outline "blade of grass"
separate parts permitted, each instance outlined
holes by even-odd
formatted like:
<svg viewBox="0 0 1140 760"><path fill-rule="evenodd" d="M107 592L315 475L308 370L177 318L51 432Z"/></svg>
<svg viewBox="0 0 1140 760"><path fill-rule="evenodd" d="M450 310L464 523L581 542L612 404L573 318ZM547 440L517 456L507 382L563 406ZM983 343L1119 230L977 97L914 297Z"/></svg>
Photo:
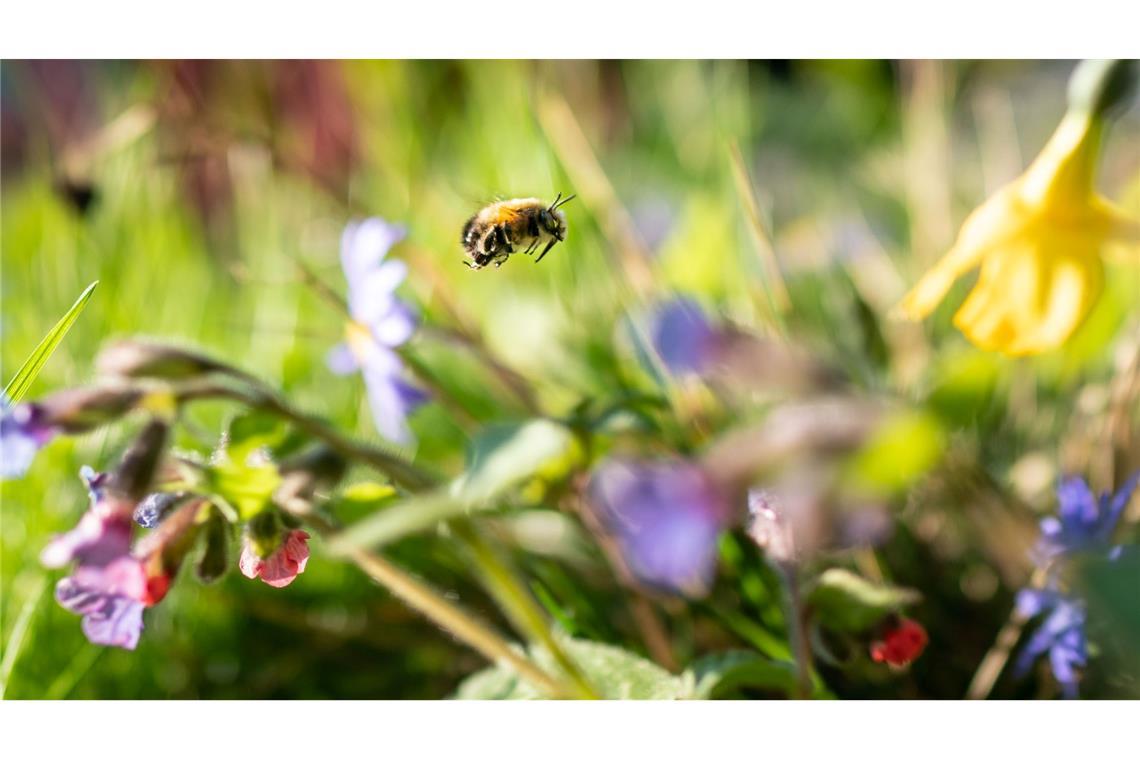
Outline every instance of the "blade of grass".
<svg viewBox="0 0 1140 760"><path fill-rule="evenodd" d="M33 615L47 586L47 578L41 578L38 586L28 598L21 609L11 630L7 641L5 645L3 657L0 661L0 701L4 696L9 678L29 627Z"/></svg>
<svg viewBox="0 0 1140 760"><path fill-rule="evenodd" d="M731 166L738 195L748 215L749 228L755 248L764 270L765 276L762 284L772 312L773 318L778 326L783 327L783 318L791 308L791 301L771 239L764 225L761 207L739 145L733 142L730 146Z"/></svg>
<svg viewBox="0 0 1140 760"><path fill-rule="evenodd" d="M4 394L10 404L15 404L23 397L54 351L64 338L85 307L98 283L94 280L83 292L71 307L47 334L24 363L4 389Z"/></svg>
<svg viewBox="0 0 1140 760"><path fill-rule="evenodd" d="M44 700L59 700L67 698L82 679L106 650L106 647L91 645L84 643L44 693Z"/></svg>

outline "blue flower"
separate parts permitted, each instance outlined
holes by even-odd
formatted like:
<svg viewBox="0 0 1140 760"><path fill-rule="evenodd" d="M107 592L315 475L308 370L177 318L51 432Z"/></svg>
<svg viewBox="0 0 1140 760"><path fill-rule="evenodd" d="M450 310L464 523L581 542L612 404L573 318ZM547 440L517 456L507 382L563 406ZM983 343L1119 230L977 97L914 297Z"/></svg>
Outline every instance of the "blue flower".
<svg viewBox="0 0 1140 760"><path fill-rule="evenodd" d="M133 520L143 528L154 528L160 523L170 509L181 501L185 495L180 493L166 492L158 492L147 495L133 510Z"/></svg>
<svg viewBox="0 0 1140 760"><path fill-rule="evenodd" d="M47 423L43 409L36 404L25 404L10 406L5 398L0 397L0 478L9 479L22 477L30 466L38 450L48 443L58 431L55 427Z"/></svg>
<svg viewBox="0 0 1140 760"><path fill-rule="evenodd" d="M1038 563L1046 565L1060 557L1079 552L1110 550L1112 534L1140 479L1140 471L1132 475L1115 494L1105 492L1097 499L1084 480L1075 476L1063 480L1057 490L1059 506L1057 516L1044 518L1040 523L1041 536L1036 551Z"/></svg>
<svg viewBox="0 0 1140 760"><path fill-rule="evenodd" d="M713 359L719 343L719 332L705 317L699 305L688 297L677 297L658 308L652 316L650 322L650 336L654 349L667 369L675 375L700 374L706 370Z"/></svg>
<svg viewBox="0 0 1140 760"><path fill-rule="evenodd" d="M1130 477L1116 493L1106 492L1097 499L1084 480L1078 477L1065 478L1057 488L1058 514L1043 519L1040 523L1041 536L1034 551L1034 559L1045 573L1044 588L1026 588L1019 592L1016 601L1018 613L1026 619L1044 615L1042 622L1024 647L1015 664L1015 671L1023 676L1035 660L1047 654L1055 678L1068 698L1077 697L1077 670L1087 664L1086 612L1083 600L1061 592L1060 579L1076 554L1103 553L1114 559L1124 547L1112 547L1112 534L1140 479L1139 472Z"/></svg>
<svg viewBox="0 0 1140 760"><path fill-rule="evenodd" d="M334 347L327 360L330 369L338 374L348 374L359 371L363 375L375 424L379 432L388 439L403 443L413 439L406 420L414 410L428 399L427 393L403 380L403 365L394 349L408 340L416 329L417 319L411 308L395 296L395 291L407 275L407 266L399 260L383 261L389 249L405 235L403 228L378 218L371 218L346 225L341 242L341 261L348 285L348 303L351 320L346 326L346 342Z"/></svg>
<svg viewBox="0 0 1140 760"><path fill-rule="evenodd" d="M1069 597L1053 589L1024 589L1018 593L1016 601L1018 612L1027 618L1044 614L1045 618L1026 644L1016 660L1014 668L1016 674L1023 677L1038 658L1047 655L1054 677L1062 688L1062 692L1066 698L1076 698L1078 694L1078 678L1076 669L1084 667L1087 662L1087 641L1085 632L1086 614L1084 605L1080 600Z"/></svg>
<svg viewBox="0 0 1140 760"><path fill-rule="evenodd" d="M701 470L688 462L641 462L610 460L599 467L592 477L589 491L591 508L603 528L616 542L625 566L638 581L659 590L697 597L707 594L715 576L718 537L726 525L726 511L723 500Z"/></svg>

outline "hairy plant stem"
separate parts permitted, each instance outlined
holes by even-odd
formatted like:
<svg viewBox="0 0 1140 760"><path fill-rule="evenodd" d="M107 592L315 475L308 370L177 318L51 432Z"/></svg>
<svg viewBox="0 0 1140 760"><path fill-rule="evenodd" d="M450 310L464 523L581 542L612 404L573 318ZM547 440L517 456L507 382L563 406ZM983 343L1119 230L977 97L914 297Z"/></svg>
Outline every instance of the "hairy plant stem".
<svg viewBox="0 0 1140 760"><path fill-rule="evenodd" d="M599 695L556 639L544 612L501 557L469 520L456 520L451 525L453 534L467 546L482 576L488 591L511 620L515 627L532 641L545 647L574 688L576 698L596 699Z"/></svg>
<svg viewBox="0 0 1140 760"><path fill-rule="evenodd" d="M812 666L811 649L804 620L804 613L796 565L789 562L778 562L777 566L784 586L786 601L786 617L790 642L797 671L797 698L810 700L812 692Z"/></svg>
<svg viewBox="0 0 1140 760"><path fill-rule="evenodd" d="M385 474L398 484L412 491L418 491L437 485L440 479L397 455L377 447L354 440L319 418L292 407L258 379L246 375L242 378L253 388L247 389L212 382L183 385L176 393L180 402L213 398L236 401L249 407L275 415L325 443L342 456L365 464Z"/></svg>
<svg viewBox="0 0 1140 760"><path fill-rule="evenodd" d="M561 698L577 696L577 691L570 691L513 648L498 634L449 601L429 585L416 579L394 564L378 555L354 548L348 552L348 557L371 578L382 585L408 605L449 632L493 663L510 668L552 697Z"/></svg>
<svg viewBox="0 0 1140 760"><path fill-rule="evenodd" d="M412 577L396 565L378 555L355 548L346 555L367 574L407 604L495 663L510 667L541 690L557 698L593 698L596 694L556 642L540 609L484 542L474 553L494 593L496 599L517 624L526 624L524 631L545 645L570 678L569 685L559 682L522 655L497 633L449 601L429 585ZM410 491L420 491L439 484L440 479L393 454L348 438L322 420L293 407L257 379L243 374L252 388L246 389L211 382L181 388L177 396L181 400L220 398L232 400L275 415L324 442L341 455L373 467ZM334 529L330 523L313 515L309 519L325 531ZM473 529L468 529L478 542L483 540Z"/></svg>

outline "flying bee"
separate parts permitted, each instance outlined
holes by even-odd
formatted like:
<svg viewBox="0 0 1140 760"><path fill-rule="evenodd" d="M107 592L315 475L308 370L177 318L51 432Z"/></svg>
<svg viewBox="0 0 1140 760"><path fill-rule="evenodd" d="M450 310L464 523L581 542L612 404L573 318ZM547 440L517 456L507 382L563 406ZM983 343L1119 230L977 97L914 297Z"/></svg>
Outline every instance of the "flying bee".
<svg viewBox="0 0 1140 760"><path fill-rule="evenodd" d="M577 196L571 195L563 199L560 192L555 200L548 206L537 198L515 199L495 202L483 208L467 221L462 231L461 242L469 260L464 262L472 269L481 269L492 262L498 268L517 248L529 256L541 245L546 243L536 261L540 261L555 244L565 239L567 228L565 214L558 208Z"/></svg>

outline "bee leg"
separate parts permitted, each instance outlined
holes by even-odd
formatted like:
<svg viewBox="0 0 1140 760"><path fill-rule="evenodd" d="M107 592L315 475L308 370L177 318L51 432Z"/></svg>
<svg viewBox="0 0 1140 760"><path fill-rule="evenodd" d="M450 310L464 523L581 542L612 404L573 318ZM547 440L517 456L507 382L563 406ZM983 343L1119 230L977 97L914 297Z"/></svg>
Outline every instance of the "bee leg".
<svg viewBox="0 0 1140 760"><path fill-rule="evenodd" d="M513 253L514 251L513 245L507 236L503 227L500 226L495 229L495 233L499 242L499 247L505 249L508 254Z"/></svg>
<svg viewBox="0 0 1140 760"><path fill-rule="evenodd" d="M524 254L531 255L536 249L540 241L540 239L536 237L532 241L528 247L523 251Z"/></svg>
<svg viewBox="0 0 1140 760"><path fill-rule="evenodd" d="M541 261L543 257L547 254L552 247L556 244L557 240L551 239L547 244L540 255L535 261L536 264Z"/></svg>

